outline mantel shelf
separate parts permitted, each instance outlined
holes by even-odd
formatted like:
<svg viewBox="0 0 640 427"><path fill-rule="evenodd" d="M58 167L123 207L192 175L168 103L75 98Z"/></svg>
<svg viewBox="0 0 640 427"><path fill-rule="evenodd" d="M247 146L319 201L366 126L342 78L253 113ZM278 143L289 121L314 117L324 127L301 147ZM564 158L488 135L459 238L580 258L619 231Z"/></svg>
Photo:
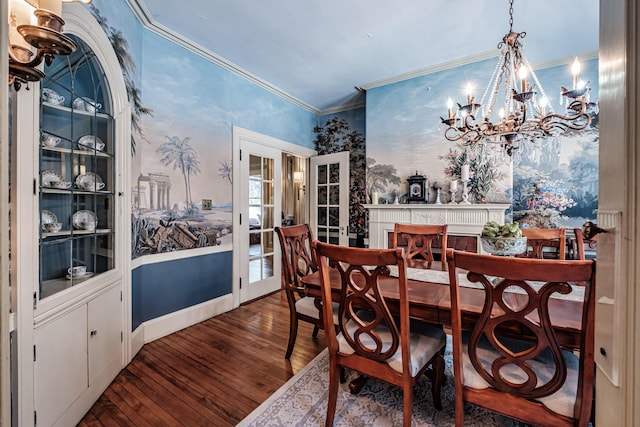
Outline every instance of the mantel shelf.
<svg viewBox="0 0 640 427"><path fill-rule="evenodd" d="M479 237L485 222L494 221L504 225L505 219L505 211L512 206L507 203L492 203L488 204L405 204L363 205L369 212L369 246L373 248L387 248L388 233L393 231L395 223L412 224L425 224L430 225L447 224L450 235ZM479 239L478 240L478 252L481 251Z"/></svg>

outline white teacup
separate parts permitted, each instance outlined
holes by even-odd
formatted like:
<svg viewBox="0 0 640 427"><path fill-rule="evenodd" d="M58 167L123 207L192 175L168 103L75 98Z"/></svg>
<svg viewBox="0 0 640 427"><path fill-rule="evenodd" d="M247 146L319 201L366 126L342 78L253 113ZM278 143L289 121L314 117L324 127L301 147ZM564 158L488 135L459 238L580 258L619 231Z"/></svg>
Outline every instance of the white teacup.
<svg viewBox="0 0 640 427"><path fill-rule="evenodd" d="M84 190L93 190L98 191L104 188L105 184L101 182L87 181L86 181L82 183L82 186Z"/></svg>
<svg viewBox="0 0 640 427"><path fill-rule="evenodd" d="M95 113L96 110L102 108L101 104L93 101L91 98L83 97L79 97L74 99L73 104L72 104L75 109L82 110L86 111L90 113Z"/></svg>
<svg viewBox="0 0 640 427"><path fill-rule="evenodd" d="M43 146L50 147L54 147L58 145L62 140L63 139L59 137L46 132L42 132L41 139Z"/></svg>
<svg viewBox="0 0 640 427"><path fill-rule="evenodd" d="M86 266L76 266L68 268L68 272L69 276L73 277L77 277L84 276L86 273Z"/></svg>
<svg viewBox="0 0 640 427"><path fill-rule="evenodd" d="M42 97L43 101L58 105L62 105L64 102L65 98L64 96L59 94L53 90L48 88L43 88L42 91Z"/></svg>
<svg viewBox="0 0 640 427"><path fill-rule="evenodd" d="M53 232L55 233L60 231L62 227L62 223L58 222L50 222L52 223L48 223L44 224L44 228L46 232Z"/></svg>

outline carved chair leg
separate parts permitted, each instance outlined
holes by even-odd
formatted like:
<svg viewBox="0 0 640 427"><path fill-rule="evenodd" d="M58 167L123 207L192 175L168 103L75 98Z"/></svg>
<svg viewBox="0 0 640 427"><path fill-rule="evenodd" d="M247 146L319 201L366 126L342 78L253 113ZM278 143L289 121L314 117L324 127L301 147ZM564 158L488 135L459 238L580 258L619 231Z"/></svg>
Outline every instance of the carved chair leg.
<svg viewBox="0 0 640 427"><path fill-rule="evenodd" d="M318 325L315 325L312 334L312 338L317 338L320 328Z"/></svg>
<svg viewBox="0 0 640 427"><path fill-rule="evenodd" d="M289 359L292 353L295 343L297 334L298 324L298 320L295 314L296 313L292 313L290 320L290 329L289 336L288 345L285 356L285 359Z"/></svg>
<svg viewBox="0 0 640 427"><path fill-rule="evenodd" d="M434 403L434 407L438 410L442 410L441 394L441 390L443 382L445 375L445 364L444 359L440 353L434 359L432 363L433 374L431 379L432 387L432 394Z"/></svg>

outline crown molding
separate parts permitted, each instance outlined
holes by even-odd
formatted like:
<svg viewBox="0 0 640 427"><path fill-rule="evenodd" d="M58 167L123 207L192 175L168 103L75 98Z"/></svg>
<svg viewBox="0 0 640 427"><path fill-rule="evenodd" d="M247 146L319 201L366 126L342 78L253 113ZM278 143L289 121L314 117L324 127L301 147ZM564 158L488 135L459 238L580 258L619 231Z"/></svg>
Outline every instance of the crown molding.
<svg viewBox="0 0 640 427"><path fill-rule="evenodd" d="M319 111L318 115L321 116L338 113L359 108L362 108L366 106L366 102L362 101L361 102L353 103L321 110Z"/></svg>
<svg viewBox="0 0 640 427"><path fill-rule="evenodd" d="M136 17L145 28L210 61L232 72L288 101L301 107L317 115L320 114L320 110L304 102L283 90L282 90L227 60L219 56L213 52L184 37L154 20L151 13L144 2L144 0L125 0L128 5Z"/></svg>

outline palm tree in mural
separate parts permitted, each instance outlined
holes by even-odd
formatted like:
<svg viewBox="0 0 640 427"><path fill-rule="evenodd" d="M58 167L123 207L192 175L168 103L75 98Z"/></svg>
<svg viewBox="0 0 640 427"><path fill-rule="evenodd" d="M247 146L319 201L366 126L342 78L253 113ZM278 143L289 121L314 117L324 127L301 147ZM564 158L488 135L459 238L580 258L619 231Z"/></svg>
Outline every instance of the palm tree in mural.
<svg viewBox="0 0 640 427"><path fill-rule="evenodd" d="M129 45L127 41L123 36L122 32L110 26L106 18L102 16L98 8L92 4L88 7L109 38L122 70L129 102L132 104L131 121L132 125L131 144L131 154L135 156L137 142L136 135L142 140L146 140L140 123L142 115L153 116L153 110L142 105L140 90L136 87L132 77L135 70L135 62L129 51Z"/></svg>
<svg viewBox="0 0 640 427"><path fill-rule="evenodd" d="M184 178L187 205L190 211L192 206L190 183L190 176L200 173L198 155L196 151L190 144L192 138L188 137L181 139L176 136L171 137L165 136L167 141L159 146L156 151L162 154L161 163L166 166L173 166L174 170L178 169L182 173Z"/></svg>
<svg viewBox="0 0 640 427"><path fill-rule="evenodd" d="M221 166L218 170L218 176L232 184L232 168L231 164L227 161L221 162L220 160L219 162Z"/></svg>

